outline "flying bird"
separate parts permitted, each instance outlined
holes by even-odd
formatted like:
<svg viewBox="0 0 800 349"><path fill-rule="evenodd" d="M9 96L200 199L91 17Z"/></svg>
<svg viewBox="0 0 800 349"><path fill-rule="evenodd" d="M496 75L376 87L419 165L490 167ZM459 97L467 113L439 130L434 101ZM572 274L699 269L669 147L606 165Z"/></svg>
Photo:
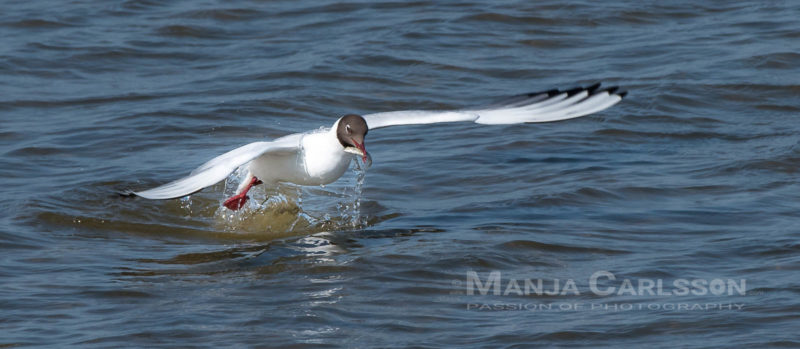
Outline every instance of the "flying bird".
<svg viewBox="0 0 800 349"><path fill-rule="evenodd" d="M232 210L237 210L243 207L248 200L247 192L254 186L261 184L272 186L285 182L301 185L322 185L334 182L344 174L350 163L356 156L366 163L372 164L371 157L365 147L366 134L371 130L392 126L454 122L470 122L489 125L548 122L575 118L604 110L619 102L628 92L619 92L617 87L600 89L600 83L584 88L580 87L564 91L554 90L517 95L506 100L486 107L447 111L435 111L417 110L386 112L363 115L348 114L338 119L330 128L289 135L270 141L254 142L235 149L212 159L191 172L188 176L154 188L130 193L148 199L173 199L192 194L225 179L240 166L248 165L247 175L238 188L235 195L225 201L223 205Z"/></svg>

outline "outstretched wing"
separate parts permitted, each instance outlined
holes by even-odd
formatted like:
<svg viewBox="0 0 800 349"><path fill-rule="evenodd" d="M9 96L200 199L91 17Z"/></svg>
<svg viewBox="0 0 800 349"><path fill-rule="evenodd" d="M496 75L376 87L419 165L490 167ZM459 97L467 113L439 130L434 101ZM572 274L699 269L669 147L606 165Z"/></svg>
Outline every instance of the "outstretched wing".
<svg viewBox="0 0 800 349"><path fill-rule="evenodd" d="M211 160L196 169L188 176L152 189L131 193L149 199L171 199L185 196L217 183L225 178L240 166L245 164L263 154L270 153L292 153L300 151L300 134L294 134L269 142L254 142L230 151Z"/></svg>
<svg viewBox="0 0 800 349"><path fill-rule="evenodd" d="M446 122L473 122L481 124L509 124L558 121L583 116L606 109L617 103L625 96L628 92L617 92L618 87L600 89L600 83L585 88L581 87L565 91L555 90L531 93L515 96L505 101L490 106L472 109L451 111L431 111L417 110L388 112L363 115L370 129L401 125L441 123Z"/></svg>

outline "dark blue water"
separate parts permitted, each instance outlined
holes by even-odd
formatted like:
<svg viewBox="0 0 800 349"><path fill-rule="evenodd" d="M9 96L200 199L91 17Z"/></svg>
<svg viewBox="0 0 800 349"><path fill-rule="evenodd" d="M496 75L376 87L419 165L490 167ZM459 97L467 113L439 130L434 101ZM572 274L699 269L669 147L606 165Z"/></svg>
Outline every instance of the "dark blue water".
<svg viewBox="0 0 800 349"><path fill-rule="evenodd" d="M279 2L213 1L5 2L0 17L0 255L0 346L91 346L399 347L658 346L668 347L797 346L800 321L800 203L800 83L800 6L795 2L650 2L646 1L498 2ZM448 109L485 104L515 93L592 84L622 85L631 94L614 108L584 118L548 124L497 126L457 124L387 128L370 132L367 144L375 161L362 180L355 171L325 188L303 188L233 216L219 208L236 177L184 200L156 201L118 197L115 190L147 188L179 177L210 158L242 144L331 125L342 114L414 109Z"/></svg>

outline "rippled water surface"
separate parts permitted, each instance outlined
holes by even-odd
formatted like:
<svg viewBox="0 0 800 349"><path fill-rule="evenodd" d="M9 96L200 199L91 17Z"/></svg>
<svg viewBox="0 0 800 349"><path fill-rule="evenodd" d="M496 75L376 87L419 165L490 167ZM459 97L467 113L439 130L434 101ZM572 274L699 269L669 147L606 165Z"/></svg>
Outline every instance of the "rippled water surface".
<svg viewBox="0 0 800 349"><path fill-rule="evenodd" d="M668 347L800 346L800 232L800 69L800 6L797 2L523 1L517 2L143 1L6 1L0 14L0 210L0 346L122 346L409 347L640 346L647 343ZM557 123L503 126L460 124L387 128L370 132L367 143L375 162L363 178L355 169L325 188L286 188L270 198L259 189L245 212L234 214L220 208L237 176L183 200L154 201L116 196L116 190L145 188L175 179L214 156L242 144L331 125L341 114L413 109L447 109L484 104L518 93L596 83L622 86L631 93L619 105L595 115ZM547 292L534 292L539 279Z"/></svg>

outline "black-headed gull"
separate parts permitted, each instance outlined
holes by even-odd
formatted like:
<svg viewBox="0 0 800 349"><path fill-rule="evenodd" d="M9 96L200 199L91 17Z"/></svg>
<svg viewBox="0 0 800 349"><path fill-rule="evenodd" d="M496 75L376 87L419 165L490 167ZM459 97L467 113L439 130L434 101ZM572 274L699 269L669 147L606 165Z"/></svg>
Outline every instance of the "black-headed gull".
<svg viewBox="0 0 800 349"><path fill-rule="evenodd" d="M255 142L230 151L211 160L196 169L188 176L152 189L131 193L147 199L170 199L182 197L199 191L224 179L241 166L249 163L248 174L237 190L237 194L225 201L223 205L232 210L239 210L248 200L247 193L254 185L263 184L274 186L281 182L288 182L300 185L321 185L333 182L342 176L349 166L354 154L360 156L363 161L371 163L371 158L364 145L364 140L369 130L398 125L426 124L450 122L474 122L480 124L510 124L558 121L582 116L603 110L617 103L625 96L626 92L617 92L617 87L601 89L599 83L586 88L577 88L565 91L554 90L520 95L487 107L452 111L423 111L419 110L376 113L362 116L350 114L339 118L330 128L289 135L271 141Z"/></svg>

